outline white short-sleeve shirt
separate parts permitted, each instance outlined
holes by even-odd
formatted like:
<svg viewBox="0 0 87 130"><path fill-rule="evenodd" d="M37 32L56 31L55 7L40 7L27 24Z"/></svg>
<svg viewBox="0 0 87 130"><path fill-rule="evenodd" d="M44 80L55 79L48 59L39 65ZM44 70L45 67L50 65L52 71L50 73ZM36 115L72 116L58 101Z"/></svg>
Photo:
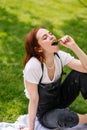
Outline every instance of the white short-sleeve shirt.
<svg viewBox="0 0 87 130"><path fill-rule="evenodd" d="M25 81L27 81L33 83L38 84L42 75L42 70L40 61L36 58L34 57L32 57L27 63L23 71L24 79L25 93L28 98L29 98L29 95L26 88ZM57 52L60 58L59 59L57 55L54 56L55 71L53 80L50 80L47 72L47 68L45 64L44 62L44 68L42 81L40 82L45 83L49 83L53 82L60 77L62 71L62 67L68 64L74 57L70 55L70 54L63 51L59 51Z"/></svg>

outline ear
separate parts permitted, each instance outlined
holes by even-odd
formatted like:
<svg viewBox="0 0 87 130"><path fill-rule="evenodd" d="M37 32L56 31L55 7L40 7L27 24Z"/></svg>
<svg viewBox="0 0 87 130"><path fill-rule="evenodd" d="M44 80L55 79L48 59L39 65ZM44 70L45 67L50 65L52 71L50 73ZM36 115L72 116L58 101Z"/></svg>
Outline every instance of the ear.
<svg viewBox="0 0 87 130"><path fill-rule="evenodd" d="M42 47L34 47L34 50L37 52L43 52L43 51Z"/></svg>
<svg viewBox="0 0 87 130"><path fill-rule="evenodd" d="M43 52L42 48L40 47L38 51L39 52Z"/></svg>

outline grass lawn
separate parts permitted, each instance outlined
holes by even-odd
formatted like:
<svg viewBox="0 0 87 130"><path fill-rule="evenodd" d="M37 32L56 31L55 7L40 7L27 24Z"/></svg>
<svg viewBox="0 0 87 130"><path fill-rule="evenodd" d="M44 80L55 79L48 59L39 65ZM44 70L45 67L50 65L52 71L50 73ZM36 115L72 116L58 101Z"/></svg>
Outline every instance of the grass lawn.
<svg viewBox="0 0 87 130"><path fill-rule="evenodd" d="M20 115L27 113L28 100L26 98L24 94L23 73L22 75L23 68L23 64L22 64L25 52L24 49L24 42L26 33L30 31L33 27L40 26L44 26L46 27L55 34L58 38L67 34L71 35L76 41L81 48L82 48L84 52L87 52L87 1L85 0L82 2L79 0L42 0L0 0L0 122L4 121L9 122L14 122L18 117ZM83 99L81 95L76 99L76 101L69 107L72 109L80 113L87 113L87 102ZM75 56L72 51L61 46L60 47L61 49L65 51L69 52ZM67 72L71 71L68 68L63 69Z"/></svg>

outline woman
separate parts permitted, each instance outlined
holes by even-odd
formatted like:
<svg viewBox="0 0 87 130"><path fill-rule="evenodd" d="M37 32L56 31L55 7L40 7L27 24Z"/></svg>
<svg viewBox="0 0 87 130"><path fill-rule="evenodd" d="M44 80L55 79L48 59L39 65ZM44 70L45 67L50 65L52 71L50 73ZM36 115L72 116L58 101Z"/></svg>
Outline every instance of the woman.
<svg viewBox="0 0 87 130"><path fill-rule="evenodd" d="M24 78L25 90L26 96L30 99L29 104L28 110L29 114L29 125L26 129L25 127L24 130L34 130L34 128L35 118L38 117L39 122L44 126L50 129L57 128L67 128L72 127L78 124L79 123L87 123L87 115L78 115L74 112L70 110L67 108L76 98L79 94L80 91L85 100L86 98L87 100L87 84L86 86L87 78L87 55L82 51L71 37L67 35L58 40L57 39L53 34L46 29L42 27L39 27L32 30L32 31L27 34L26 39L25 50L26 48L26 56L24 60L24 67L25 65L24 72ZM78 58L79 59L76 59L69 54L60 50L58 46L58 43L70 49L75 53ZM72 70L68 76L67 76L63 82L62 81L63 67L66 66L72 69Z"/></svg>

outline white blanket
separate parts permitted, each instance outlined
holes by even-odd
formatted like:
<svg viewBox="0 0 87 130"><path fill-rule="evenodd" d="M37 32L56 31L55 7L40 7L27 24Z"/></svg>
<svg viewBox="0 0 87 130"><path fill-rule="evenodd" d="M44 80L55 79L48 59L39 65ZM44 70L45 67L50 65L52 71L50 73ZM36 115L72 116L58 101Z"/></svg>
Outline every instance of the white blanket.
<svg viewBox="0 0 87 130"><path fill-rule="evenodd" d="M12 123L0 122L0 130L20 130L20 128L25 127L29 126L28 125L28 115L23 115L21 116L17 119L15 123ZM63 130L87 130L87 124L83 124L85 125L77 125L76 127L65 129ZM50 130L42 126L39 122L37 118L36 117L35 124L35 130Z"/></svg>

